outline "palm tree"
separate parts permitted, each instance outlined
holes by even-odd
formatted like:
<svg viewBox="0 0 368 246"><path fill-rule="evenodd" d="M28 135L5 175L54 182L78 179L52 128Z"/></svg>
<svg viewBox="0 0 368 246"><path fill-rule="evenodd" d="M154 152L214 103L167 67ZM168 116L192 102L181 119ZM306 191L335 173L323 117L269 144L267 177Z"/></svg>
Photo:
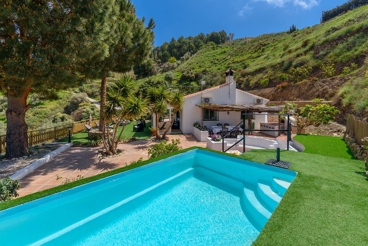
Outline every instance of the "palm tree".
<svg viewBox="0 0 368 246"><path fill-rule="evenodd" d="M156 115L155 116L155 124L157 131L157 138L160 139L160 135L158 127L159 118L167 111L167 104L170 100L170 95L166 87L162 86L161 87L149 89L148 94L148 99L150 104L151 112Z"/></svg>
<svg viewBox="0 0 368 246"><path fill-rule="evenodd" d="M168 132L171 128L174 122L175 115L180 111L182 110L184 102L184 95L179 91L177 90L173 92L173 93L170 97L169 105L173 108L169 126L165 131L162 137L164 139L165 139Z"/></svg>
<svg viewBox="0 0 368 246"><path fill-rule="evenodd" d="M120 140L123 131L125 126L124 125L118 137L116 137L119 126L123 119L130 118L136 118L140 117L146 113L147 104L146 104L145 100L138 98L133 97L136 90L136 86L132 77L124 75L120 80L116 82L109 85L106 96L107 102L104 109L105 118L109 121L115 121L115 125L112 133L106 138L105 133L105 126L103 126L103 130L102 139L107 154L116 154L117 145Z"/></svg>

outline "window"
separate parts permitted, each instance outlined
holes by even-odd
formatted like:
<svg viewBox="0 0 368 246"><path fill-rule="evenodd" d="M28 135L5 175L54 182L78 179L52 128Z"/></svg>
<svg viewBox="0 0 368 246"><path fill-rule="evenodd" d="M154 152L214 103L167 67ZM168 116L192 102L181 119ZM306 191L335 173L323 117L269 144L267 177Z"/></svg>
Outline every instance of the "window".
<svg viewBox="0 0 368 246"><path fill-rule="evenodd" d="M207 109L203 109L203 121L218 121L219 119L218 115L218 111L209 110Z"/></svg>

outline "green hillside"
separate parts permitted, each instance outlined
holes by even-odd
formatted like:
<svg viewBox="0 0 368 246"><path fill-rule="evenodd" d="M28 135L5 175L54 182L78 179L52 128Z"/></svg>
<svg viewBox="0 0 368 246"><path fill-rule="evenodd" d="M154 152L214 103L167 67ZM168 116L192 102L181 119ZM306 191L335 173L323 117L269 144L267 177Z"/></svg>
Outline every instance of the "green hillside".
<svg viewBox="0 0 368 246"><path fill-rule="evenodd" d="M201 79L206 81L206 88L224 82L224 72L231 66L236 72L235 77L238 87L246 90L280 86L282 82L284 86L297 84L306 81L315 81L327 78L349 76L350 83L349 88L342 89L343 93L362 86L362 82L353 82L358 77L364 78L366 67L365 61L367 53L368 37L368 6L363 6L320 24L290 33L286 32L262 35L258 37L239 39L220 45L208 44L187 60L178 62L177 67L169 72L162 72L152 77L140 80L141 83L154 84L165 80L166 73L171 73L174 79L168 80L173 87L181 87L188 93L199 90ZM368 104L360 106L359 109L365 108ZM354 103L349 98L346 103ZM363 87L367 84L365 80Z"/></svg>

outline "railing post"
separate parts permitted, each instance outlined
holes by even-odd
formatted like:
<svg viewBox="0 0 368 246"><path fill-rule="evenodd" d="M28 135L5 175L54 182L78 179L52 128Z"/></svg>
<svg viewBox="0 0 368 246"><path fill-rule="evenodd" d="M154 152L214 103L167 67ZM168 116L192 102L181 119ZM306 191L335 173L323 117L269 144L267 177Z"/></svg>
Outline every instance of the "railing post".
<svg viewBox="0 0 368 246"><path fill-rule="evenodd" d="M222 151L223 153L225 149L224 148L224 135L221 131L222 143Z"/></svg>
<svg viewBox="0 0 368 246"><path fill-rule="evenodd" d="M245 148L246 150L245 143L245 117L243 117L243 153L245 153Z"/></svg>
<svg viewBox="0 0 368 246"><path fill-rule="evenodd" d="M289 146L290 136L290 116L288 113L287 118L288 129L287 132L287 150L289 150Z"/></svg>

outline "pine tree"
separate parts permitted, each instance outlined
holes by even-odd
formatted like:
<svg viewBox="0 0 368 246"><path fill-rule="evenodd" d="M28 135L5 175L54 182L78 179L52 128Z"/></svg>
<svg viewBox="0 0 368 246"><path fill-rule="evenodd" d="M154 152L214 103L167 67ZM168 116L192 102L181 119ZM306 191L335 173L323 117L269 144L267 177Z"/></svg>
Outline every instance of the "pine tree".
<svg viewBox="0 0 368 246"><path fill-rule="evenodd" d="M100 99L100 130L105 133L105 119L106 87L108 74L112 72L124 73L132 70L133 66L141 64L149 55L151 51L154 36L152 31L155 25L151 18L146 28L145 23L145 19L139 19L136 15L135 6L128 0L116 0L116 5L118 8L118 13L115 21L116 25L110 31L110 35L106 39L109 44L109 48L108 55L101 60L100 59L88 61L85 65L83 73L87 75L88 77L101 78ZM109 152L109 148L106 144L105 147L106 151ZM102 133L103 142L106 143L104 136Z"/></svg>
<svg viewBox="0 0 368 246"><path fill-rule="evenodd" d="M46 93L51 89L67 88L83 81L84 77L79 72L81 66L85 60L95 56L95 60L100 60L109 52L108 47L101 42L102 38L108 31L112 22L115 7L114 0L63 0L49 1L41 0L27 1L15 0L11 1L5 0L0 0L0 84L2 91L6 94L8 102L8 108L6 112L7 119L6 150L6 159L28 155L28 146L27 125L25 121L25 114L31 105L27 103L27 97L32 90L38 93Z"/></svg>

